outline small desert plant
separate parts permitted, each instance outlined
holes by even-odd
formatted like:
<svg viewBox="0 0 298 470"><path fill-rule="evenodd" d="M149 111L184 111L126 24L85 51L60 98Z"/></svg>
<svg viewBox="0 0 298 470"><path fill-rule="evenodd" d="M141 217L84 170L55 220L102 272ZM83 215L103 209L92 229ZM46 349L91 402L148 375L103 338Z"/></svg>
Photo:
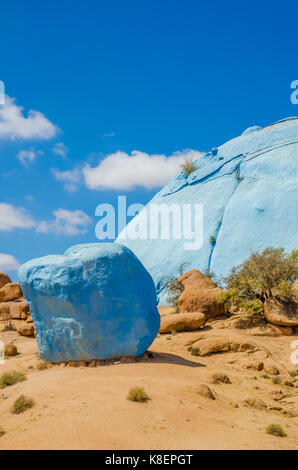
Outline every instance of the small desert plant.
<svg viewBox="0 0 298 470"><path fill-rule="evenodd" d="M179 275L175 277L167 278L169 279L164 280L164 289L167 295L167 300L170 306L177 308L175 313L179 313L178 302L178 300L184 289L178 278L184 273L187 267L188 263L182 263L180 266L178 271Z"/></svg>
<svg viewBox="0 0 298 470"><path fill-rule="evenodd" d="M276 424L272 423L273 424L269 424L266 429L267 434L271 434L275 436L284 437L287 435L283 428L280 424Z"/></svg>
<svg viewBox="0 0 298 470"><path fill-rule="evenodd" d="M277 385L281 384L281 378L279 377L273 377L271 380L273 384Z"/></svg>
<svg viewBox="0 0 298 470"><path fill-rule="evenodd" d="M209 240L209 241L211 244L215 244L216 242L216 240L214 236L212 235L210 235Z"/></svg>
<svg viewBox="0 0 298 470"><path fill-rule="evenodd" d="M4 326L2 330L3 332L10 331L16 331L16 327L13 324L11 320L6 320L4 324Z"/></svg>
<svg viewBox="0 0 298 470"><path fill-rule="evenodd" d="M191 355L196 356L200 356L200 349L195 347L195 348L191 346L190 347L189 345L188 350L191 354Z"/></svg>
<svg viewBox="0 0 298 470"><path fill-rule="evenodd" d="M177 332L176 330L171 330L171 334L174 336L176 336Z"/></svg>
<svg viewBox="0 0 298 470"><path fill-rule="evenodd" d="M4 373L0 378L0 388L4 388L8 386L11 386L19 382L26 380L26 376L24 373L16 371L14 371L10 373Z"/></svg>
<svg viewBox="0 0 298 470"><path fill-rule="evenodd" d="M185 175L189 176L192 172L196 170L196 168L194 164L193 158L189 157L185 157L185 158L184 162L180 165L181 170L185 173Z"/></svg>
<svg viewBox="0 0 298 470"><path fill-rule="evenodd" d="M267 374L263 374L261 377L265 379L270 379L270 376Z"/></svg>
<svg viewBox="0 0 298 470"><path fill-rule="evenodd" d="M298 372L295 370L291 370L290 372L289 370L289 375L292 377L296 377L298 374Z"/></svg>
<svg viewBox="0 0 298 470"><path fill-rule="evenodd" d="M264 308L264 304L266 300L274 298L281 301L291 303L294 299L294 295L292 287L294 281L298 276L298 250L293 250L290 254L286 254L284 248L278 248L268 247L261 254L257 252L252 254L249 259L237 267L233 268L229 276L223 279L223 283L228 290L219 296L219 300L224 302L227 310L232 306L242 308L255 315L263 316Z"/></svg>
<svg viewBox="0 0 298 470"><path fill-rule="evenodd" d="M138 402L147 402L149 399L149 397L145 391L144 388L138 387L134 387L130 389L128 394L127 397L128 400Z"/></svg>
<svg viewBox="0 0 298 470"><path fill-rule="evenodd" d="M34 400L23 395L21 395L15 400L11 409L11 412L14 414L19 414L30 408L32 408L35 404Z"/></svg>
<svg viewBox="0 0 298 470"><path fill-rule="evenodd" d="M5 433L4 429L0 426L0 437L2 437Z"/></svg>
<svg viewBox="0 0 298 470"><path fill-rule="evenodd" d="M36 369L42 371L40 370L44 370L48 368L48 364L44 362L41 362L37 364Z"/></svg>

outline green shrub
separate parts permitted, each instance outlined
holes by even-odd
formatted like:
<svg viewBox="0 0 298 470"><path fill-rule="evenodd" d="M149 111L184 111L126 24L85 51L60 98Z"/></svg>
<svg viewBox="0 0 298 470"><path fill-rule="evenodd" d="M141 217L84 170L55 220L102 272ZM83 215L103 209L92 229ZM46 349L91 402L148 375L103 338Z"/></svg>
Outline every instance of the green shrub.
<svg viewBox="0 0 298 470"><path fill-rule="evenodd" d="M32 408L35 404L34 400L23 395L21 395L15 400L11 409L11 412L14 414L19 414L30 408Z"/></svg>
<svg viewBox="0 0 298 470"><path fill-rule="evenodd" d="M48 364L44 362L41 362L37 364L36 369L42 371L40 370L44 370L48 368Z"/></svg>
<svg viewBox="0 0 298 470"><path fill-rule="evenodd" d="M165 280L163 280L164 284L164 290L167 295L167 300L170 306L175 307L176 311L175 313L179 313L178 300L184 289L182 285L179 281L179 277L184 273L187 267L188 263L184 263L180 265L178 272L178 276L169 278Z"/></svg>
<svg viewBox="0 0 298 470"><path fill-rule="evenodd" d="M289 371L290 376L292 377L296 377L298 374L298 372L296 370L293 370Z"/></svg>
<svg viewBox="0 0 298 470"><path fill-rule="evenodd" d="M270 379L270 376L267 374L263 374L261 377L265 379Z"/></svg>
<svg viewBox="0 0 298 470"><path fill-rule="evenodd" d="M189 345L188 350L191 354L191 355L196 356L200 356L200 349L195 347L195 348L191 346L190 347Z"/></svg>
<svg viewBox="0 0 298 470"><path fill-rule="evenodd" d="M233 306L247 310L250 314L263 316L264 308L264 302L269 299L275 298L281 301L290 303L294 301L293 284L294 280L298 277L298 250L293 250L290 254L286 254L284 248L278 248L268 247L261 254L257 252L252 254L249 259L237 267L233 268L229 276L223 279L223 283L227 290L219 296L218 300L224 302L227 310Z"/></svg>
<svg viewBox="0 0 298 470"><path fill-rule="evenodd" d="M127 397L128 400L138 402L147 402L149 399L149 397L145 391L144 388L139 387L135 387L130 389L128 394Z"/></svg>
<svg viewBox="0 0 298 470"><path fill-rule="evenodd" d="M281 384L281 378L279 377L274 377L271 379L272 383L277 385Z"/></svg>
<svg viewBox="0 0 298 470"><path fill-rule="evenodd" d="M284 437L287 435L284 430L282 426L281 425L272 423L267 426L266 431L269 434L271 434L275 436Z"/></svg>
<svg viewBox="0 0 298 470"><path fill-rule="evenodd" d="M16 371L14 371L10 373L4 373L0 378L0 388L5 388L3 387L11 386L19 382L26 380L26 376L24 373Z"/></svg>
<svg viewBox="0 0 298 470"><path fill-rule="evenodd" d="M184 161L180 166L181 170L185 173L185 175L189 176L192 172L196 170L196 168L193 161L193 158L186 157Z"/></svg>

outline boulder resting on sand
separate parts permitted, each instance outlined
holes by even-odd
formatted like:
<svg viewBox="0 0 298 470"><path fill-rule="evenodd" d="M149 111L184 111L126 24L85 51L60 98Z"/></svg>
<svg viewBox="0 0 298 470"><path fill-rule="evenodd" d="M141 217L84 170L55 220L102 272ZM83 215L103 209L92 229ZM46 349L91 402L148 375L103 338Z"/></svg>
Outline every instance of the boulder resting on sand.
<svg viewBox="0 0 298 470"><path fill-rule="evenodd" d="M30 308L36 331L38 344L41 357L45 362L57 362L116 358L122 356L141 356L152 343L160 327L160 317L157 310L155 286L150 275L136 256L127 248L118 244L90 244L73 246L62 255L52 255L29 261L19 268L19 279ZM33 323L25 323L27 328L32 327Z"/></svg>
<svg viewBox="0 0 298 470"><path fill-rule="evenodd" d="M201 327L205 324L206 317L203 313L197 312L190 313L184 313L172 314L161 317L160 333L169 333L172 331L190 331L195 330Z"/></svg>
<svg viewBox="0 0 298 470"><path fill-rule="evenodd" d="M31 323L30 324L25 321L24 321L20 323L17 328L17 333L22 336L24 336L33 337L35 334L35 330L34 325L35 324Z"/></svg>
<svg viewBox="0 0 298 470"><path fill-rule="evenodd" d="M292 327L298 326L298 303L294 302L290 303L286 302L282 302L276 299L267 299L264 304L264 313L266 317L269 322L275 325L281 326Z"/></svg>
<svg viewBox="0 0 298 470"><path fill-rule="evenodd" d="M224 304L218 301L217 298L223 291L207 276L195 269L193 269L183 274L179 279L179 282L183 285L184 290L179 298L178 303L179 310L182 312L201 312L205 314L207 318L217 316L225 313Z"/></svg>
<svg viewBox="0 0 298 470"><path fill-rule="evenodd" d="M213 354L217 353L234 352L238 352L253 351L257 350L257 346L253 343L245 341L241 338L237 339L234 338L230 340L225 336L213 335L210 337L202 338L194 342L192 345L193 348L198 348L200 352L200 356L204 356Z"/></svg>

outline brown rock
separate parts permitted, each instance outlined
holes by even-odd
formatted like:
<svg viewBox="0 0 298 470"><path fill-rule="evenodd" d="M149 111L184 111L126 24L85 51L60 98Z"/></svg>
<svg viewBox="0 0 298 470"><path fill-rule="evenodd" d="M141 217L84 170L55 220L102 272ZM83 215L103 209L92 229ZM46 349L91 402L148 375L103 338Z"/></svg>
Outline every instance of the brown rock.
<svg viewBox="0 0 298 470"><path fill-rule="evenodd" d="M265 402L262 399L253 397L249 396L251 397L247 397L244 401L244 405L253 407L253 408L264 411L267 410L267 406Z"/></svg>
<svg viewBox="0 0 298 470"><path fill-rule="evenodd" d="M17 331L18 333L23 336L33 337L35 332L35 329L33 323L28 323L24 321L18 326Z"/></svg>
<svg viewBox="0 0 298 470"><path fill-rule="evenodd" d="M197 340L196 342L192 344L192 348L198 348L200 351L200 355L203 356L212 354L217 353L232 352L236 352L253 351L257 349L255 344L243 341L243 339L235 340L230 340L226 337L218 336L214 335L214 336Z"/></svg>
<svg viewBox="0 0 298 470"><path fill-rule="evenodd" d="M231 382L228 376L222 373L216 373L212 375L211 380L213 384L220 384L222 383L227 384L231 384Z"/></svg>
<svg viewBox="0 0 298 470"><path fill-rule="evenodd" d="M246 329L250 327L252 322L251 323L251 319L247 318L243 317L245 318L238 317L240 318L236 318L231 321L229 326L236 329Z"/></svg>
<svg viewBox="0 0 298 470"><path fill-rule="evenodd" d="M0 302L4 302L14 300L19 298L23 296L23 294L19 283L6 283L0 290Z"/></svg>
<svg viewBox="0 0 298 470"><path fill-rule="evenodd" d="M8 275L2 272L0 272L0 290L5 284L10 283L11 283L11 280Z"/></svg>
<svg viewBox="0 0 298 470"><path fill-rule="evenodd" d="M31 315L29 315L26 320L27 323L33 323L33 319Z"/></svg>
<svg viewBox="0 0 298 470"><path fill-rule="evenodd" d="M268 321L274 325L291 327L292 326L298 326L298 303L293 302L293 303L282 302L275 299L269 299L265 301L264 308L264 313Z"/></svg>
<svg viewBox="0 0 298 470"><path fill-rule="evenodd" d="M5 356L10 357L11 357L15 356L19 354L16 346L12 343L9 343L5 345Z"/></svg>
<svg viewBox="0 0 298 470"><path fill-rule="evenodd" d="M274 337L289 336L293 334L293 329L290 327L283 327L270 324L266 324L266 325L253 328L248 331L249 334L253 336L265 336Z"/></svg>
<svg viewBox="0 0 298 470"><path fill-rule="evenodd" d="M202 396L209 399L215 400L214 394L208 386L204 384L200 384L197 390L197 393Z"/></svg>
<svg viewBox="0 0 298 470"><path fill-rule="evenodd" d="M280 373L277 367L273 364L267 361L266 361L264 365L264 370L267 374L276 376L277 375Z"/></svg>
<svg viewBox="0 0 298 470"><path fill-rule="evenodd" d="M28 319L26 318L30 315L29 306L26 300L19 302L11 302L10 305L10 318L13 319Z"/></svg>
<svg viewBox="0 0 298 470"><path fill-rule="evenodd" d="M220 315L225 313L224 304L217 301L218 295L222 293L222 289L218 288L216 284L207 276L197 270L193 269L180 276L179 280L182 285L184 290L179 298L178 303L179 310L182 312L203 312L208 318Z"/></svg>
<svg viewBox="0 0 298 470"><path fill-rule="evenodd" d="M205 315L199 312L193 312L191 313L185 313L173 314L161 317L161 322L160 333L168 333L172 331L190 331L195 330L201 327L205 324L206 319Z"/></svg>
<svg viewBox="0 0 298 470"><path fill-rule="evenodd" d="M264 363L260 361L256 360L254 361L249 361L246 366L247 369L251 369L259 371L263 370L264 366Z"/></svg>

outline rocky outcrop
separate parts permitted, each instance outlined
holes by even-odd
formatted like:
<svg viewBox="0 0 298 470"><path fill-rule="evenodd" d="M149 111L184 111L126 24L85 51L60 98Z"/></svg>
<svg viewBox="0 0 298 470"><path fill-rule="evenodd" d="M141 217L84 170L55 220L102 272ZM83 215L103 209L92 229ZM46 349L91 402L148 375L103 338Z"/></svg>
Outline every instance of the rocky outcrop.
<svg viewBox="0 0 298 470"><path fill-rule="evenodd" d="M94 359L110 359L122 356L138 356L144 353L153 341L160 327L160 318L156 305L156 294L153 280L137 257L127 248L121 245L104 243L98 244L90 244L73 246L62 255L51 255L30 261L21 266L18 273L22 288L29 303L30 311L36 328L37 340L41 357L46 362L79 361L90 361ZM33 324L25 322L22 326L23 334L33 328Z"/></svg>
<svg viewBox="0 0 298 470"><path fill-rule="evenodd" d="M0 290L0 302L5 302L12 301L16 299L18 299L23 296L22 290L21 289L20 284L16 283L6 283Z"/></svg>
<svg viewBox="0 0 298 470"><path fill-rule="evenodd" d="M11 283L11 281L10 277L6 274L2 272L0 272L0 290L5 284L10 283Z"/></svg>
<svg viewBox="0 0 298 470"><path fill-rule="evenodd" d="M290 303L286 302L282 302L276 299L270 299L265 301L264 308L264 313L266 317L269 322L275 325L281 326L292 327L298 326L298 303L294 302Z"/></svg>
<svg viewBox="0 0 298 470"><path fill-rule="evenodd" d="M212 272L219 278L228 275L232 268L242 263L255 251L261 252L268 247L285 247L287 251L297 248L298 219L297 214L298 187L297 182L298 156L298 118L288 118L263 128L253 128L253 132L247 132L206 153L193 163L194 171L188 174L182 170L160 191L136 217L129 222L129 227L142 226L145 210L148 215L153 205L171 208L174 204L183 210L184 204L191 204L194 210L196 204L203 205L203 225L199 217L192 220L192 227L196 224L195 236L191 241L182 235L180 239L177 238L172 217L150 217L145 227L148 233L155 233L161 226L161 220L169 230L169 237L154 239L147 236L134 239L125 238L125 231L119 235L118 241L129 247L138 257L153 277L160 299L160 305L167 305L167 298L164 288L166 278L178 276L180 266L186 262L189 269L197 269L203 272Z"/></svg>
<svg viewBox="0 0 298 470"><path fill-rule="evenodd" d="M272 337L289 336L293 334L293 329L290 327L282 327L274 325L268 323L264 325L255 327L250 329L248 332L251 336L267 336Z"/></svg>
<svg viewBox="0 0 298 470"><path fill-rule="evenodd" d="M26 300L22 300L24 301L15 302L11 302L10 307L10 319L26 320L29 315L30 315L29 306Z"/></svg>
<svg viewBox="0 0 298 470"><path fill-rule="evenodd" d="M208 318L220 315L225 313L224 305L216 299L222 293L222 289L218 288L216 284L207 276L197 270L193 269L183 274L179 279L180 284L181 283L184 289L178 300L178 307L181 312L202 312Z"/></svg>
<svg viewBox="0 0 298 470"><path fill-rule="evenodd" d="M229 339L227 336L213 335L211 336L202 338L194 342L192 345L193 348L198 348L200 356L204 356L219 353L234 352L257 351L257 346L253 343L246 341L242 338L236 339L238 338Z"/></svg>
<svg viewBox="0 0 298 470"><path fill-rule="evenodd" d="M169 333L173 331L191 331L196 330L204 326L206 320L206 316L202 313L198 312L193 312L191 313L186 313L172 314L165 316L161 317L160 333Z"/></svg>
<svg viewBox="0 0 298 470"><path fill-rule="evenodd" d="M34 337L35 335L35 329L33 323L28 323L25 321L21 321L17 328L18 335L19 333L21 336Z"/></svg>

